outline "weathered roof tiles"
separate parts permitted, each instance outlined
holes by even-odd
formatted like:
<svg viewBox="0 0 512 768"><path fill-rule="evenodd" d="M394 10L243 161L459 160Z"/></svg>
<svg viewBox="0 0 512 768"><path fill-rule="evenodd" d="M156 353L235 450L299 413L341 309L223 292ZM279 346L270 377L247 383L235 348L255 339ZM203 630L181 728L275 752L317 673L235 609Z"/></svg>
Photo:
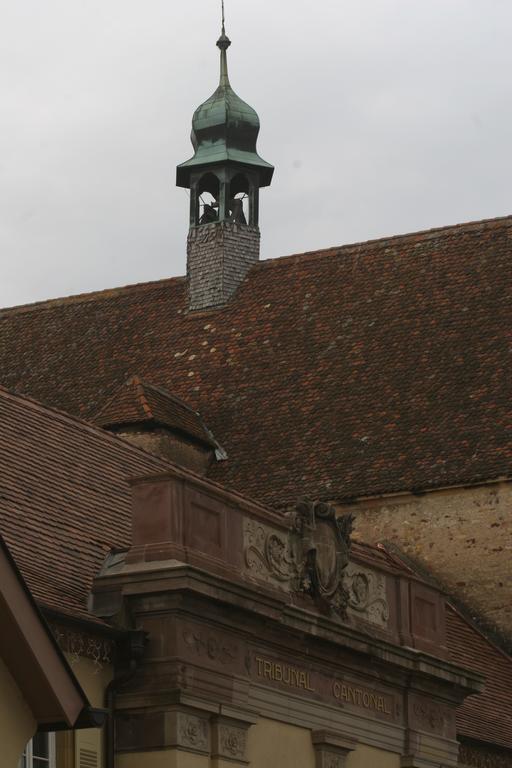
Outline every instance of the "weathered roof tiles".
<svg viewBox="0 0 512 768"><path fill-rule="evenodd" d="M212 478L251 496L279 506L293 502L300 494L344 500L358 496L474 483L510 474L512 455L510 351L512 342L510 298L512 255L512 217L508 217L258 263L226 307L206 313L188 313L187 282L179 278L0 312L0 382L87 419L96 413L132 373L173 393L199 412L230 458L212 467Z"/></svg>

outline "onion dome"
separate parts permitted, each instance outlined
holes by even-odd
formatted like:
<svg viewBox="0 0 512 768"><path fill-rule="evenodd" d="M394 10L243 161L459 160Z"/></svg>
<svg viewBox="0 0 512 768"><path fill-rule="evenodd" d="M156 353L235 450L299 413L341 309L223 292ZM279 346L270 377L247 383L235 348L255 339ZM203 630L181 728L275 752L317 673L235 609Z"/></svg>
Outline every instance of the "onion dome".
<svg viewBox="0 0 512 768"><path fill-rule="evenodd" d="M220 83L214 94L196 110L193 117L191 138L195 153L193 158L177 167L177 186L188 187L191 173L199 167L230 163L241 164L259 170L260 186L268 186L271 182L274 168L257 154L257 140L260 128L259 118L255 110L246 103L233 91L228 77L227 51L231 44L223 27L221 36L217 42L220 52Z"/></svg>

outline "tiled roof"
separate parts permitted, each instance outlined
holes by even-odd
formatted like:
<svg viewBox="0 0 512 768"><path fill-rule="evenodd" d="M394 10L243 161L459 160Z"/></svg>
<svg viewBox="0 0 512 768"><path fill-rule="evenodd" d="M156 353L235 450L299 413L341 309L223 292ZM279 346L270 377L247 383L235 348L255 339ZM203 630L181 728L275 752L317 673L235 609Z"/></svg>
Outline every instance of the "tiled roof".
<svg viewBox="0 0 512 768"><path fill-rule="evenodd" d="M153 386L136 376L131 378L121 386L93 418L93 422L103 427L120 427L128 425L147 425L151 424L162 425L181 432L210 447L215 447L215 443L198 413L192 410L186 403L160 387Z"/></svg>
<svg viewBox="0 0 512 768"><path fill-rule="evenodd" d="M508 217L263 262L255 265L231 302L221 310L191 314L187 313L187 283L179 278L44 303L0 312L0 383L87 419L99 411L125 380L136 373L150 383L165 388L198 410L230 458L213 466L213 478L248 495L277 505L292 502L300 495L346 499L361 495L472 483L510 474L512 455L510 351L511 347L510 281L512 262L512 217Z"/></svg>
<svg viewBox="0 0 512 768"><path fill-rule="evenodd" d="M169 465L116 437L65 415L42 407L33 401L18 397L0 388L0 531L37 602L48 608L80 618L90 618L85 605L92 581L110 548L128 546L130 539L130 489L127 482L129 478L166 469Z"/></svg>
<svg viewBox="0 0 512 768"><path fill-rule="evenodd" d="M494 744L512 750L512 713L510 705L510 697L512 689L512 659L495 646L476 629L467 622L455 609L450 607L447 612L447 622L448 644L451 658L455 663L483 674L486 680L484 692L476 696L469 697L459 709L457 715L457 729L459 736Z"/></svg>

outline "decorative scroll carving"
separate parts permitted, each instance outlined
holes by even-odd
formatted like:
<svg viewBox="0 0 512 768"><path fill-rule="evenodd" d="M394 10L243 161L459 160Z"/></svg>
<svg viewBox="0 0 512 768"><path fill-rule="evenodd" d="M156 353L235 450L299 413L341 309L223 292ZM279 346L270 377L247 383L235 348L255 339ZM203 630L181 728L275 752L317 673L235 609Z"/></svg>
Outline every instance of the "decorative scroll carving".
<svg viewBox="0 0 512 768"><path fill-rule="evenodd" d="M365 569L356 564L349 564L345 574L346 587L349 593L349 612L353 612L361 618L373 624L383 627L387 626L389 619L389 607L386 592L386 582L384 574Z"/></svg>
<svg viewBox="0 0 512 768"><path fill-rule="evenodd" d="M208 724L207 720L191 715L183 713L178 713L178 740L179 746L206 752L209 750L209 741Z"/></svg>
<svg viewBox="0 0 512 768"><path fill-rule="evenodd" d="M72 666L78 663L82 657L93 661L95 666L95 672L98 673L106 665L112 664L113 658L113 644L110 639L93 635L58 625L52 625L52 630L59 646L63 652L70 655L70 662Z"/></svg>
<svg viewBox="0 0 512 768"><path fill-rule="evenodd" d="M246 752L247 733L244 729L226 725L220 725L219 734L219 756L242 760L245 760Z"/></svg>
<svg viewBox="0 0 512 768"><path fill-rule="evenodd" d="M245 560L248 571L271 582L280 582L284 586L297 579L298 571L289 539L285 535L279 536L276 531L253 520L246 518L244 526Z"/></svg>
<svg viewBox="0 0 512 768"><path fill-rule="evenodd" d="M299 539L298 546L301 565L299 571L299 588L313 597L322 607L330 609L345 619L350 596L344 585L344 572L348 565L351 542L350 538L354 519L351 513L337 518L334 506L321 502L304 499L297 504L294 520L294 527Z"/></svg>
<svg viewBox="0 0 512 768"><path fill-rule="evenodd" d="M235 659L237 655L237 646L225 642L213 636L204 634L198 631L193 632L186 629L183 633L183 637L187 645L195 650L198 655L206 655L213 661L218 661L223 664L227 664Z"/></svg>

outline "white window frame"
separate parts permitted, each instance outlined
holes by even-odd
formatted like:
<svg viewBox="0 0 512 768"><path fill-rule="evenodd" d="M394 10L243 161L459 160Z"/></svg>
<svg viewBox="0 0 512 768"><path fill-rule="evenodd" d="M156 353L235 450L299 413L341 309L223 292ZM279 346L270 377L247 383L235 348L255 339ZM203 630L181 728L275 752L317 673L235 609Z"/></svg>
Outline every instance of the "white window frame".
<svg viewBox="0 0 512 768"><path fill-rule="evenodd" d="M19 763L19 768L22 768L25 764L25 768L33 768L33 761L34 757L33 752L33 744L32 738L26 746L22 757ZM49 757L48 764L48 768L56 768L56 758L55 735L54 733L48 733L48 753ZM36 759L39 757L37 754Z"/></svg>

